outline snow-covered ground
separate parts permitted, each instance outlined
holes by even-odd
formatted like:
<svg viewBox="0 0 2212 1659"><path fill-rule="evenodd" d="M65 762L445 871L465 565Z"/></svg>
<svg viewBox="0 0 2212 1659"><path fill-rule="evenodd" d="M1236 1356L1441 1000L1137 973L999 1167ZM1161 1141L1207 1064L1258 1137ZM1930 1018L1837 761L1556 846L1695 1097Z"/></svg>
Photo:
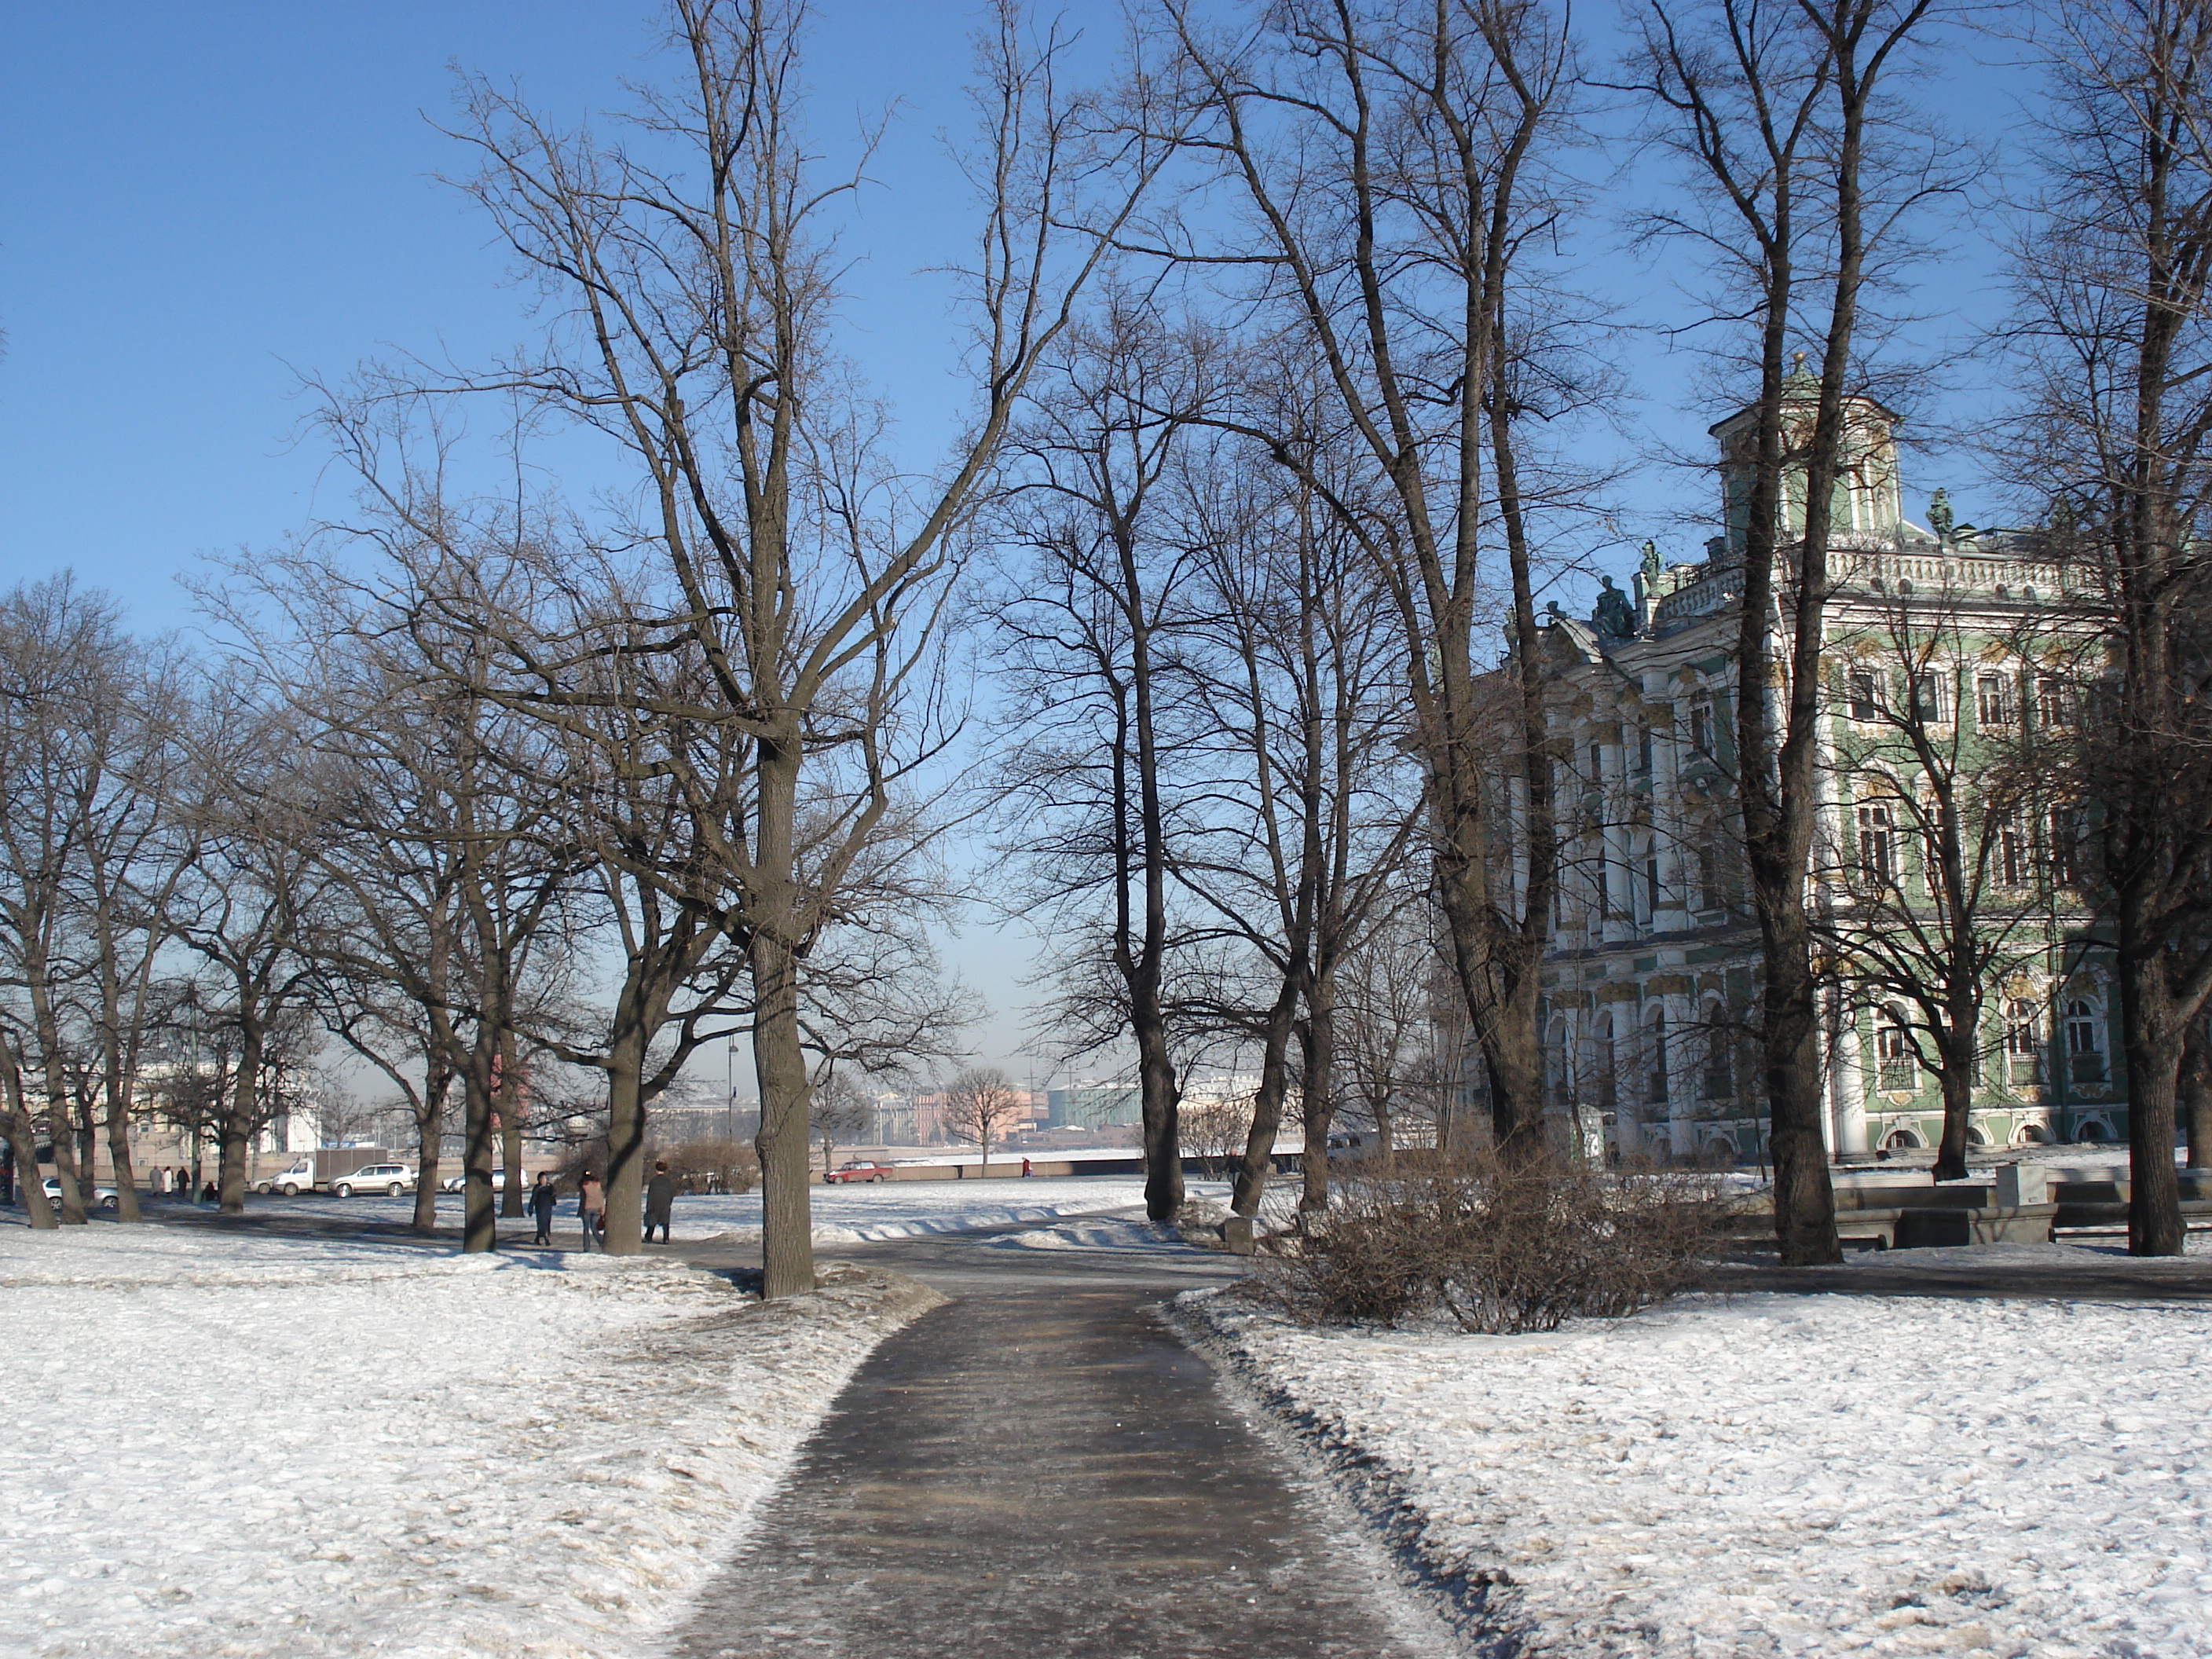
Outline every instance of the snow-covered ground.
<svg viewBox="0 0 2212 1659"><path fill-rule="evenodd" d="M2212 1655L2212 1527L2204 1485L2212 1463L2212 1306L1762 1294L1689 1298L1635 1319L1510 1339L1447 1332L1302 1329L1237 1293L1194 1291L1181 1299L1181 1319L1228 1370L1273 1407L1472 1616L1472 1631L1526 1653L1728 1656L1941 1653L2052 1658ZM2117 1259L2065 1246L2013 1246L2089 1265Z"/></svg>
<svg viewBox="0 0 2212 1659"><path fill-rule="evenodd" d="M1144 1203L1144 1176L1122 1176L856 1183L815 1187L811 1194L817 1244L880 1240L1138 1207ZM757 1237L763 1219L760 1193L732 1196L679 1196L673 1209L672 1231L678 1240L725 1235ZM346 1200L304 1195L290 1199L256 1194L247 1200L250 1213L354 1217L380 1223L404 1224L412 1218L413 1197L357 1196ZM579 1237L573 1197L564 1198L554 1224L556 1243L574 1243ZM459 1194L439 1194L441 1218L458 1225L463 1200ZM1226 1193L1226 1183L1192 1180L1186 1186L1194 1199ZM530 1224L509 1219L507 1230Z"/></svg>
<svg viewBox="0 0 2212 1659"><path fill-rule="evenodd" d="M762 1305L707 1274L653 1261L521 1253L465 1257L409 1247L98 1225L52 1235L0 1226L1 1374L6 1387L0 1458L0 1655L16 1659L56 1656L273 1656L380 1654L399 1659L611 1659L647 1652L736 1541L749 1513L860 1359L883 1335L938 1298L913 1282L853 1274L813 1296Z"/></svg>
<svg viewBox="0 0 2212 1659"><path fill-rule="evenodd" d="M1139 1220L1093 1218L1001 1235L988 1241L994 1247L1026 1249L1183 1252L1192 1248L1171 1224Z"/></svg>

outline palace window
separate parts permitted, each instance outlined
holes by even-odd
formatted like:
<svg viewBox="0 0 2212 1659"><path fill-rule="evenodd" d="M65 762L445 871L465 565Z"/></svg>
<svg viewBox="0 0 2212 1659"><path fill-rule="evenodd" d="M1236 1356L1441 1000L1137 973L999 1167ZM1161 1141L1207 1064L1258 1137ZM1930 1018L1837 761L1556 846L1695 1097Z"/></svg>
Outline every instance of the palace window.
<svg viewBox="0 0 2212 1659"><path fill-rule="evenodd" d="M1709 1101L1725 1101L1732 1098L1735 1092L1731 1048L1723 1008L1716 1003L1707 1009L1703 1079L1703 1097Z"/></svg>
<svg viewBox="0 0 2212 1659"><path fill-rule="evenodd" d="M1709 838L1700 842L1697 850L1700 908L1708 912L1724 908L1726 896L1723 889L1719 852Z"/></svg>
<svg viewBox="0 0 2212 1659"><path fill-rule="evenodd" d="M2044 678L2038 681L2038 720L2045 727L2064 727L2072 725L2072 701L2065 683L2057 678Z"/></svg>
<svg viewBox="0 0 2212 1659"><path fill-rule="evenodd" d="M1863 880L1869 887L1877 889L1895 887L1896 831L1890 806L1878 802L1860 805L1856 810L1858 837L1858 864Z"/></svg>
<svg viewBox="0 0 2212 1659"><path fill-rule="evenodd" d="M2011 1082L2017 1085L2039 1083L2042 1051L2039 1011L2036 1003L2024 999L2012 999L2006 1003L2003 1048L2008 1060Z"/></svg>
<svg viewBox="0 0 2212 1659"><path fill-rule="evenodd" d="M1651 727L1647 724L1638 727L1638 771L1643 775L1648 775L1653 770L1654 758L1654 739Z"/></svg>
<svg viewBox="0 0 2212 1659"><path fill-rule="evenodd" d="M2005 887L2020 888L2031 884L2033 875L2032 853L2024 828L2016 819L2007 819L1999 825L1997 835L1997 860L2001 882Z"/></svg>
<svg viewBox="0 0 2212 1659"><path fill-rule="evenodd" d="M1917 1050L1902 1005L1890 1004L1883 1009L1882 1022L1876 1033L1876 1048L1879 1073L1878 1086L1884 1091L1910 1091L1917 1087L1918 1070Z"/></svg>
<svg viewBox="0 0 2212 1659"><path fill-rule="evenodd" d="M2008 678L1998 674L1982 674L1977 680L1977 714L1979 726L1986 729L2009 727L2013 723L2011 688Z"/></svg>
<svg viewBox="0 0 2212 1659"><path fill-rule="evenodd" d="M2071 887L2081 882L2081 825L2078 809L2066 805L2052 810L2049 821L2049 854L2051 878L2056 885Z"/></svg>
<svg viewBox="0 0 2212 1659"><path fill-rule="evenodd" d="M2093 1005L2086 1000L2070 1000L2066 1006L2065 1033L2070 1078L2076 1083L2102 1081L2106 1074L2100 1036L2101 1019Z"/></svg>
<svg viewBox="0 0 2212 1659"><path fill-rule="evenodd" d="M1711 715L1709 705L1694 704L1690 710L1691 738L1692 747L1697 753L1708 755L1711 754Z"/></svg>
<svg viewBox="0 0 2212 1659"><path fill-rule="evenodd" d="M1924 670L1912 676L1913 710L1916 719L1923 724L1942 724L1948 719L1943 675L1939 670Z"/></svg>
<svg viewBox="0 0 2212 1659"><path fill-rule="evenodd" d="M1872 721L1878 718L1880 711L1879 676L1873 671L1854 670L1849 675L1849 691L1851 719L1856 721Z"/></svg>
<svg viewBox="0 0 2212 1659"><path fill-rule="evenodd" d="M1668 1101L1668 1042L1666 1017L1663 1009L1655 1009L1648 1023L1650 1071L1646 1099L1650 1105L1665 1105Z"/></svg>

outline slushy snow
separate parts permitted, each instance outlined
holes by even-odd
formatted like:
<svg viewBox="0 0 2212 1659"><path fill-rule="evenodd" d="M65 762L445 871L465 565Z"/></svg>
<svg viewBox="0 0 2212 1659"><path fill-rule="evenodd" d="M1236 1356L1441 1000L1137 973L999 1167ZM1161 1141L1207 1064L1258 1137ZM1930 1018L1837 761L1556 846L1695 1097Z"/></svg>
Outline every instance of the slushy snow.
<svg viewBox="0 0 2212 1659"><path fill-rule="evenodd" d="M1304 1329L1237 1292L1191 1291L1178 1304L1187 1331L1279 1415L1448 1595L1486 1649L1529 1653L1732 1656L1942 1653L2053 1658L2212 1655L2212 1530L2204 1485L2212 1437L2212 1306L2186 1304L1766 1294L1693 1297L1621 1323L1586 1323L1549 1334L1491 1339L1443 1330ZM2032 1246L2088 1265L2114 1258L2064 1246Z"/></svg>
<svg viewBox="0 0 2212 1659"><path fill-rule="evenodd" d="M762 1305L709 1274L656 1261L593 1255L456 1255L409 1247L101 1225L45 1234L0 1226L0 1294L8 1310L6 1431L0 1447L0 1655L14 1659L358 1655L611 1659L649 1651L733 1547L750 1512L860 1360L882 1336L938 1297L913 1282L853 1273L814 1295Z"/></svg>

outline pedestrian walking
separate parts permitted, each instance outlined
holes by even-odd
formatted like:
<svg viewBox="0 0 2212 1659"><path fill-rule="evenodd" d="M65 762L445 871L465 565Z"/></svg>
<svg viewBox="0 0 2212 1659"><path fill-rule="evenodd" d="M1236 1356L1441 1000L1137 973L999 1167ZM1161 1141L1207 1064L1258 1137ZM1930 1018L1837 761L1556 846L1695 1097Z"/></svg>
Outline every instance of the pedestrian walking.
<svg viewBox="0 0 2212 1659"><path fill-rule="evenodd" d="M529 1202L535 1225L534 1244L550 1246L553 1243L551 1232L557 1194L549 1172L541 1170L529 1195Z"/></svg>
<svg viewBox="0 0 2212 1659"><path fill-rule="evenodd" d="M1021 1176L1025 1178L1030 1177L1033 1175L1033 1169L1030 1158L1024 1156L1021 1162Z"/></svg>
<svg viewBox="0 0 2212 1659"><path fill-rule="evenodd" d="M586 1250L604 1247L600 1230L603 1219L605 1199L603 1185L595 1174L587 1170L581 1178L579 1189L579 1211Z"/></svg>
<svg viewBox="0 0 2212 1659"><path fill-rule="evenodd" d="M647 1185L644 1214L646 1243L651 1243L654 1227L659 1228L664 1243L672 1242L671 1222L676 1182L668 1173L665 1161L656 1161L654 1173Z"/></svg>

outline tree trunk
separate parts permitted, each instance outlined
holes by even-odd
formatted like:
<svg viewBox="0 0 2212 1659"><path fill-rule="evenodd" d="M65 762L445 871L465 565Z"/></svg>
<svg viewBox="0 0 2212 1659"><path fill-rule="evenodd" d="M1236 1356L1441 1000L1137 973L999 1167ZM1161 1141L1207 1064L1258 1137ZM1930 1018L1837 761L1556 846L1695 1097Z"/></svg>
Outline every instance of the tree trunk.
<svg viewBox="0 0 2212 1659"><path fill-rule="evenodd" d="M258 1112L263 1036L251 1020L242 1022L240 1049L225 1109L218 1122L218 1164L217 1189L220 1212L228 1216L244 1213L247 1186L247 1157Z"/></svg>
<svg viewBox="0 0 2212 1659"><path fill-rule="evenodd" d="M129 1129L131 1085L113 1059L112 1049L104 1090L106 1103L106 1129L117 1198L117 1220L125 1224L136 1224L142 1219Z"/></svg>
<svg viewBox="0 0 2212 1659"><path fill-rule="evenodd" d="M1774 1166L1774 1205L1778 1243L1784 1265L1805 1267L1841 1261L1823 1123L1816 994L1801 896L1793 902L1761 902L1765 957L1761 1054L1770 1107L1770 1150ZM1802 872L1792 878L1796 888L1802 890Z"/></svg>
<svg viewBox="0 0 2212 1659"><path fill-rule="evenodd" d="M452 1068L442 1057L442 1044L433 1042L425 1055L424 1088L417 1102L416 1121L417 1134L417 1179L410 1226L414 1231L428 1236L437 1232L436 1201L441 1175L446 1104L452 1084Z"/></svg>
<svg viewBox="0 0 2212 1659"><path fill-rule="evenodd" d="M1316 975L1308 998L1308 1015L1300 1032L1304 1073L1305 1152L1299 1210L1303 1215L1325 1212L1328 1200L1328 1140L1334 1120L1334 1097L1333 1082L1334 995L1332 975Z"/></svg>
<svg viewBox="0 0 2212 1659"><path fill-rule="evenodd" d="M1285 975L1280 993L1270 1009L1263 1030L1261 1073L1243 1152L1236 1170L1231 1209L1236 1215L1256 1216L1272 1164L1273 1148L1279 1129L1288 1081L1287 1049L1294 1031L1301 975L1294 971Z"/></svg>
<svg viewBox="0 0 2212 1659"><path fill-rule="evenodd" d="M1942 1067L1939 1076L1944 1113L1943 1127L1932 1180L1937 1182L1963 1179L1967 1174L1966 1153L1973 1090L1972 1065L1975 1026L1971 1023L1962 1027L1954 1024L1947 1051L1941 1055Z"/></svg>
<svg viewBox="0 0 2212 1659"><path fill-rule="evenodd" d="M816 1288L811 1231L811 1164L808 1128L809 1084L798 1023L798 963L763 928L755 935L751 951L755 997L754 1054L762 1124L755 1144L763 1176L764 1296L770 1297L805 1293Z"/></svg>
<svg viewBox="0 0 2212 1659"><path fill-rule="evenodd" d="M78 1164L87 1200L90 1200L96 1188L96 1177L99 1127L93 1095L88 1091L77 1097L72 1115L77 1143Z"/></svg>
<svg viewBox="0 0 2212 1659"><path fill-rule="evenodd" d="M1172 1220L1185 1200L1180 1150L1179 1087L1169 1051L1165 1021L1155 994L1147 1005L1133 1009L1132 1027L1139 1053L1143 1123L1142 1134L1146 1170L1146 1200L1148 1218L1156 1221Z"/></svg>
<svg viewBox="0 0 2212 1659"><path fill-rule="evenodd" d="M641 1023L617 1012L618 1036L609 1047L606 1066L609 1112L609 1163L605 1182L605 1245L609 1255L635 1255L642 1250L641 1210L645 1186L644 1159L647 1120L642 1080L647 1042Z"/></svg>
<svg viewBox="0 0 2212 1659"><path fill-rule="evenodd" d="M489 1253L497 1249L497 1222L490 1178L494 1163L492 1059L495 1052L485 1032L480 1029L462 1074L465 1105L464 1144L464 1253Z"/></svg>
<svg viewBox="0 0 2212 1659"><path fill-rule="evenodd" d="M20 1060L4 1037L0 1037L0 1088L4 1088L5 1132L14 1152L17 1176L28 1224L33 1230L48 1231L58 1229L60 1220L45 1197L36 1154L36 1136L32 1117L24 1106Z"/></svg>
<svg viewBox="0 0 2212 1659"><path fill-rule="evenodd" d="M510 1024L502 1028L499 1054L501 1064L497 1099L501 1167L506 1182L499 1212L503 1217L519 1218L526 1214L522 1182L523 1116L526 1087L519 1060L517 1036Z"/></svg>
<svg viewBox="0 0 2212 1659"><path fill-rule="evenodd" d="M2188 1023L2184 1040L2179 1087L2188 1141L2187 1164L2191 1169L2212 1168L2212 1042L2209 1042L2205 1022L2201 1016Z"/></svg>
<svg viewBox="0 0 2212 1659"><path fill-rule="evenodd" d="M2130 894L2121 895L2118 963L2128 1087L2130 1158L2129 1251L2137 1256L2176 1256L2184 1255L2185 1238L2173 1152L2176 1123L2176 1087L2184 1045L2159 951L2142 948L2143 929Z"/></svg>

